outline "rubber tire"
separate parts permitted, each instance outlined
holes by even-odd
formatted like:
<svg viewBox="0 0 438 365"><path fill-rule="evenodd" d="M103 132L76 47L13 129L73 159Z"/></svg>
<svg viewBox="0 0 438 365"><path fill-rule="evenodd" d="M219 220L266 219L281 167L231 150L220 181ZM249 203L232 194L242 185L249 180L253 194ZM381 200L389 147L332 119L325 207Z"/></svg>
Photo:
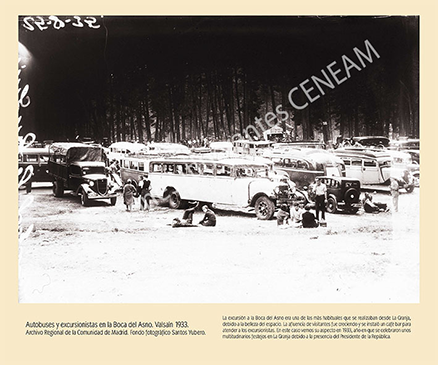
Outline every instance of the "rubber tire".
<svg viewBox="0 0 438 365"><path fill-rule="evenodd" d="M337 199L333 196L329 196L327 200L326 209L327 212L330 213L336 213L337 211L338 206Z"/></svg>
<svg viewBox="0 0 438 365"><path fill-rule="evenodd" d="M113 197L111 198L110 199L110 204L113 206L115 206L117 201L117 197Z"/></svg>
<svg viewBox="0 0 438 365"><path fill-rule="evenodd" d="M53 182L53 193L55 197L62 197L64 194L64 189L62 181L56 180L54 181Z"/></svg>
<svg viewBox="0 0 438 365"><path fill-rule="evenodd" d="M360 192L357 190L353 188L349 188L351 189L347 190L344 196L344 200L347 205L350 205L354 203L359 202ZM353 194L353 198L350 197L351 194Z"/></svg>
<svg viewBox="0 0 438 365"><path fill-rule="evenodd" d="M257 218L261 220L268 220L272 218L274 214L275 210L275 205L269 198L265 196L260 196L257 200L255 204L255 210Z"/></svg>
<svg viewBox="0 0 438 365"><path fill-rule="evenodd" d="M178 192L175 190L176 191L172 191L169 196L169 207L173 209L177 209L181 207L181 198Z"/></svg>
<svg viewBox="0 0 438 365"><path fill-rule="evenodd" d="M415 187L415 184L411 185L409 185L405 187L406 192L408 193L412 193Z"/></svg>
<svg viewBox="0 0 438 365"><path fill-rule="evenodd" d="M81 200L81 205L86 207L87 206L89 205L89 200L87 195L83 190L80 196Z"/></svg>

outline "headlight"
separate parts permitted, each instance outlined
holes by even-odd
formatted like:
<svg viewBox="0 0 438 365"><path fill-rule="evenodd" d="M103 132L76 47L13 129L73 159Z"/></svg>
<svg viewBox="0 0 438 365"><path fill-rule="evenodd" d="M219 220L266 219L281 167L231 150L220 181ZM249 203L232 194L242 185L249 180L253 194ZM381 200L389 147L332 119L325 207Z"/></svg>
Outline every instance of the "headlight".
<svg viewBox="0 0 438 365"><path fill-rule="evenodd" d="M89 186L92 187L94 186L94 181L89 181Z"/></svg>

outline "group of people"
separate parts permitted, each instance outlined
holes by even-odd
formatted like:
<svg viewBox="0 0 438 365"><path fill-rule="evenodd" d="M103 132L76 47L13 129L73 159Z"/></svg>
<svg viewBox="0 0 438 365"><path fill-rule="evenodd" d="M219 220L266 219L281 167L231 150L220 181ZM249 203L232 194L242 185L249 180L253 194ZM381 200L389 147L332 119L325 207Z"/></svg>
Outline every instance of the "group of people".
<svg viewBox="0 0 438 365"><path fill-rule="evenodd" d="M131 212L137 196L140 198L140 210L148 211L150 210L151 192L151 183L148 178L148 174L142 175L136 187L131 178L127 180L123 188L123 197L125 206L127 211ZM189 202L189 207L184 212L182 219L175 218L172 223L172 227L184 227L197 226L193 224L193 218L195 211L199 205L199 202ZM205 217L197 224L204 226L216 226L216 214L205 204L202 208Z"/></svg>
<svg viewBox="0 0 438 365"><path fill-rule="evenodd" d="M140 210L150 211L151 189L151 183L148 178L148 174L140 175L140 179L136 187L130 178L127 181L123 188L123 197L125 206L127 211L131 211L137 197L140 197Z"/></svg>
<svg viewBox="0 0 438 365"><path fill-rule="evenodd" d="M286 204L283 204L277 214L277 225L281 227L290 227L315 228L320 225L320 222L314 214L310 210L310 205L303 206L305 204L296 202L291 210Z"/></svg>
<svg viewBox="0 0 438 365"><path fill-rule="evenodd" d="M181 220L178 218L173 219L172 223L172 227L176 228L179 227L194 227L198 225L193 224L193 218L195 211L199 205L199 202L189 202L189 208L186 209ZM212 227L216 226L216 216L214 212L207 205L203 205L202 208L204 215L202 219L198 224L199 225L208 227Z"/></svg>
<svg viewBox="0 0 438 365"><path fill-rule="evenodd" d="M300 202L295 202L291 210L286 204L282 205L277 215L277 226L288 226L308 228L315 228L321 225L325 225L325 213L327 201L327 187L319 178L311 188L315 198L315 214L311 213L309 205L304 206L304 203Z"/></svg>

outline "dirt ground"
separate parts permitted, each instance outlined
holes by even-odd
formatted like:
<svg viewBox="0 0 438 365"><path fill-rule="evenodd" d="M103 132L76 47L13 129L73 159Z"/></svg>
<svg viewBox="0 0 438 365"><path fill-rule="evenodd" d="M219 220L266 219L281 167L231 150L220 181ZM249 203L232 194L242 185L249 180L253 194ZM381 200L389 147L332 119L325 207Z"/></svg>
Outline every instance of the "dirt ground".
<svg viewBox="0 0 438 365"><path fill-rule="evenodd" d="M81 207L78 198L66 195L63 199L52 196L51 189L38 187L28 195L23 191L18 192L22 230L32 229L30 235L19 243L19 302L24 303L414 303L419 301L419 188L411 194L401 194L398 213L367 214L361 210L355 215L341 214L327 214L327 226L314 229L290 228L282 229L277 227L276 220L264 221L257 220L254 215L237 211L217 210L218 224L214 227L172 228L170 224L173 218L182 216L182 211L154 205L151 212L139 211L138 201L133 212L126 212L121 196L114 207L105 201L95 202L91 207ZM390 203L391 197L387 194L376 193L373 200ZM202 211L196 211L194 219L197 223L202 217Z"/></svg>

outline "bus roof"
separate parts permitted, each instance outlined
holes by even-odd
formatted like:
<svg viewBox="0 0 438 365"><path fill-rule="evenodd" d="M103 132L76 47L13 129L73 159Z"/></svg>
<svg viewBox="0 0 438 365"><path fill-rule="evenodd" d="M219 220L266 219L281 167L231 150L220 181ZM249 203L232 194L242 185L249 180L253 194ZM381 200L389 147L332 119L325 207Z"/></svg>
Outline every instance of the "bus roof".
<svg viewBox="0 0 438 365"><path fill-rule="evenodd" d="M359 157L380 158L391 158L391 154L386 150L379 151L363 149L359 148L347 148L345 149L338 149L334 151L335 155L346 157L348 156L353 157Z"/></svg>
<svg viewBox="0 0 438 365"><path fill-rule="evenodd" d="M266 167L270 164L263 162L255 161L246 159L238 158L230 158L216 159L214 160L210 159L206 159L198 158L200 159L186 158L163 158L161 159L155 158L150 160L150 162L173 163L209 163L224 164L232 166L244 165L251 166L261 166L259 167L266 166Z"/></svg>

